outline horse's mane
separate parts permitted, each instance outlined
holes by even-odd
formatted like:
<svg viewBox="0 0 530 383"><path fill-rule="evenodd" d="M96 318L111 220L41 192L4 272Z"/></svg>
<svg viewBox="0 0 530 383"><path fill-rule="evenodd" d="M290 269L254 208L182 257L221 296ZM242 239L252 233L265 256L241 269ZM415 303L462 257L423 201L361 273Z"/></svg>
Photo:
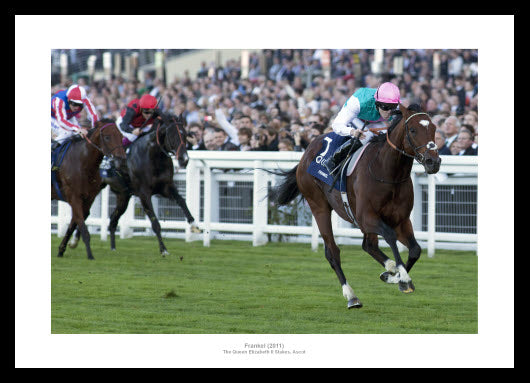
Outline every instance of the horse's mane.
<svg viewBox="0 0 530 383"><path fill-rule="evenodd" d="M393 118L391 124L387 130L387 134L381 134L372 138L371 142L373 143L384 142L386 141L386 135L392 131L402 119L403 115L401 111L398 109L392 113ZM422 112L422 107L418 104L411 104L407 109L408 111L415 112Z"/></svg>

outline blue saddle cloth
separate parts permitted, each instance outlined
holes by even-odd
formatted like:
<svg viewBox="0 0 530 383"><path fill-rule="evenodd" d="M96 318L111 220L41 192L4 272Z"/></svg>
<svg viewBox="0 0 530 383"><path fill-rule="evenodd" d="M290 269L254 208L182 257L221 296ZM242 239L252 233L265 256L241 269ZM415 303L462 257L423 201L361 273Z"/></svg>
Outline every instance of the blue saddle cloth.
<svg viewBox="0 0 530 383"><path fill-rule="evenodd" d="M61 192L59 186L57 182L56 173L59 168L70 145L72 141L68 140L63 143L51 152L51 182L55 189L60 200L66 201Z"/></svg>
<svg viewBox="0 0 530 383"><path fill-rule="evenodd" d="M322 147L320 151L310 164L307 171L313 176L331 186L335 175L330 175L327 169L321 164L323 160L327 160L341 145L352 137L346 136L342 136L330 131L324 138L322 142ZM334 185L334 188L342 192L346 192L346 171L344 171L341 176Z"/></svg>

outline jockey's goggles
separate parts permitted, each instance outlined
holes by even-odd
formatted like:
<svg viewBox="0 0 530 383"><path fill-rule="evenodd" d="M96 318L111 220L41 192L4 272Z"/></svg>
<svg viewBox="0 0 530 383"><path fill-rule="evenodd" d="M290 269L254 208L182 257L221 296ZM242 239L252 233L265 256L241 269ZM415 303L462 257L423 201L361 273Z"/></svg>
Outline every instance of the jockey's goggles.
<svg viewBox="0 0 530 383"><path fill-rule="evenodd" d="M69 104L72 106L78 107L82 107L83 105L83 103L78 103L73 101L69 101Z"/></svg>
<svg viewBox="0 0 530 383"><path fill-rule="evenodd" d="M148 114L152 114L154 113L154 109L142 109L142 113Z"/></svg>
<svg viewBox="0 0 530 383"><path fill-rule="evenodd" d="M398 105L399 104L390 104L378 102L376 102L376 107L379 108L384 111L391 111L396 109Z"/></svg>

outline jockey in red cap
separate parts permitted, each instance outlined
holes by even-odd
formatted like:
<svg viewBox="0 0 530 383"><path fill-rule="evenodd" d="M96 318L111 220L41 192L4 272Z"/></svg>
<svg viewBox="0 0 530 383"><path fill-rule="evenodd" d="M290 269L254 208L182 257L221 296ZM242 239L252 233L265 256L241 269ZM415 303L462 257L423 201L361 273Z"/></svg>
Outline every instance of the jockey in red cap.
<svg viewBox="0 0 530 383"><path fill-rule="evenodd" d="M124 137L122 143L126 147L136 140L141 133L149 131L154 121L162 112L157 107L158 103L155 97L146 93L140 98L132 99L122 111L116 122L116 124ZM118 189L128 189L127 172L122 163L120 171L116 169L116 164L105 156L100 166L102 179L106 183Z"/></svg>
<svg viewBox="0 0 530 383"><path fill-rule="evenodd" d="M131 143L143 132L149 131L156 117L160 116L160 111L157 107L158 102L154 96L146 94L139 99L134 99L130 101L126 108L122 110L121 115L117 120L117 124L124 137L124 145L127 145Z"/></svg>

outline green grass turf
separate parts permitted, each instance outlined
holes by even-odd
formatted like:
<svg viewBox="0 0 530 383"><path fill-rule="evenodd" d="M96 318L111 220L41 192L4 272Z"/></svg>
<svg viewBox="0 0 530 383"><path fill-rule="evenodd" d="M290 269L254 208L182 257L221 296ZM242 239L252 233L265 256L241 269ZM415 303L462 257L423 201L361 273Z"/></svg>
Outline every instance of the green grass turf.
<svg viewBox="0 0 530 383"><path fill-rule="evenodd" d="M67 248L63 259L56 256L61 238L51 235L51 329L54 334L84 333L153 334L157 333L204 334L443 334L476 334L478 330L477 317L477 257L475 252L437 251L435 257L429 259L425 249L410 274L416 289L413 294L402 294L396 284L385 284L378 277L384 269L358 246L340 246L343 269L347 279L365 307L349 310L337 278L324 256L322 245L315 254L308 244L272 243L255 248L249 242L231 241L212 241L211 247L204 247L200 241L188 243L178 239L164 239L170 255L164 257L159 254L156 237L117 238L117 251L110 251L109 244L92 235L91 243L95 261L87 260L83 241L74 249ZM390 256L388 247L382 250Z"/></svg>

